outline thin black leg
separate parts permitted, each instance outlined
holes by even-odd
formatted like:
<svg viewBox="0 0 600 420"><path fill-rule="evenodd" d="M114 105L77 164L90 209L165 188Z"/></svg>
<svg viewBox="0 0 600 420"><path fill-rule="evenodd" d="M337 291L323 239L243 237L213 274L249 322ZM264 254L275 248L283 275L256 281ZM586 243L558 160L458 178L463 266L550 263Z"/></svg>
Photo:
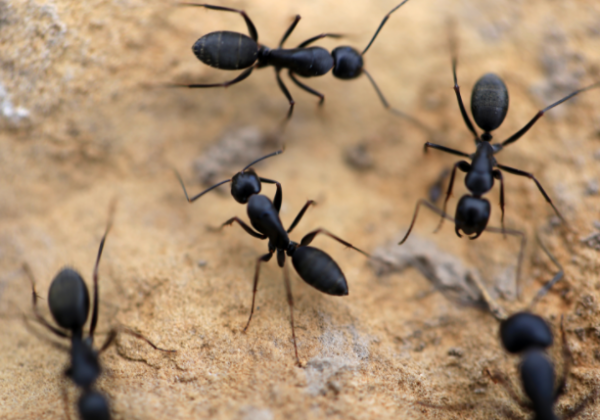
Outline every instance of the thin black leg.
<svg viewBox="0 0 600 420"><path fill-rule="evenodd" d="M349 248L351 248L366 256L367 258L371 258L370 254L367 253L361 250L356 247L324 229L320 229L322 228L310 232L302 238L300 246L306 246L310 244L318 234L324 234L337 241Z"/></svg>
<svg viewBox="0 0 600 420"><path fill-rule="evenodd" d="M421 205L424 205L434 212L447 219L454 223L454 219L446 213L442 211L435 206L424 199L420 199L416 204L415 209L411 223L407 232L403 238L397 245L402 245L408 238L413 228L417 218Z"/></svg>
<svg viewBox="0 0 600 420"><path fill-rule="evenodd" d="M424 145L424 152L427 153L429 148L433 148L451 154L457 155L462 157L471 158L471 155L468 154L463 152L433 143L427 141Z"/></svg>
<svg viewBox="0 0 600 420"><path fill-rule="evenodd" d="M38 322L44 326L56 335L63 338L71 338L68 334L50 324L38 311L37 301L38 297L37 293L36 293L34 276L28 263L23 263L23 268L25 272L30 280L32 288L32 301L34 313Z"/></svg>
<svg viewBox="0 0 600 420"><path fill-rule="evenodd" d="M313 37L306 40L297 46L296 48L304 48L311 44L312 43L320 39L327 37L338 39L344 37L340 34L330 33L323 33L321 34Z"/></svg>
<svg viewBox="0 0 600 420"><path fill-rule="evenodd" d="M309 206L312 205L317 204L312 200L308 200L304 206L302 208L286 232L291 233L294 228L295 228L302 218Z"/></svg>
<svg viewBox="0 0 600 420"><path fill-rule="evenodd" d="M259 180L266 183L275 184L276 186L276 194L275 194L273 202L274 206L279 214L280 210L282 202L282 187L280 183L276 181L271 180L264 178L260 178L259 176Z"/></svg>
<svg viewBox="0 0 600 420"><path fill-rule="evenodd" d="M233 222L237 222L246 232L252 236L257 238L263 240L267 238L267 236L258 232L254 231L253 229L240 219L237 217L233 217L225 222L221 225L221 229L226 226L233 224Z"/></svg>
<svg viewBox="0 0 600 420"><path fill-rule="evenodd" d="M566 221L558 210L554 205L552 201L540 183L533 174L517 169L498 164L497 163L497 167L507 172L515 175L527 177L533 180L544 197L549 204L551 205L555 212L564 223L566 223Z"/></svg>
<svg viewBox="0 0 600 420"><path fill-rule="evenodd" d="M167 84L166 87L177 87L198 88L204 88L223 87L227 87L242 81L248 77L252 72L257 65L253 65L253 66L247 69L243 72L237 77L231 80L222 83L202 84Z"/></svg>
<svg viewBox="0 0 600 420"><path fill-rule="evenodd" d="M284 43L293 31L297 25L301 18L301 16L300 15L296 15L292 23L288 29L287 29L282 38L279 44L279 48L282 48Z"/></svg>
<svg viewBox="0 0 600 420"><path fill-rule="evenodd" d="M465 123L467 127L472 133L477 141L478 138L479 140L479 136L465 108L461 95L459 86L457 80L457 41L455 37L453 28L449 28L450 35L449 36L450 40L450 44L452 67L454 85L454 89L461 114Z"/></svg>
<svg viewBox="0 0 600 420"><path fill-rule="evenodd" d="M257 287L259 279L260 269L260 264L263 262L269 262L273 255L273 251L258 258L256 263L254 280L253 285L253 292L251 308L250 314L246 325L243 330L244 334L246 332L249 326L254 312L255 304L255 298L257 290Z"/></svg>
<svg viewBox="0 0 600 420"><path fill-rule="evenodd" d="M516 141L522 137L537 121L540 118L544 115L544 113L566 101L580 93L594 88L600 86L600 82L593 84L589 86L575 91L556 102L541 110L521 129L500 144L501 148L498 148L498 151L504 147Z"/></svg>
<svg viewBox="0 0 600 420"><path fill-rule="evenodd" d="M287 301L290 309L290 321L292 333L292 336L297 364L300 367L302 367L298 354L296 339L295 333L293 311L294 305L293 298L289 276L288 270L287 269L287 265L283 267L284 278L284 282L286 290Z"/></svg>
<svg viewBox="0 0 600 420"><path fill-rule="evenodd" d="M493 175L495 179L499 180L500 184L500 196L501 218L501 226L503 230L505 226L504 224L505 206L504 182L502 172L498 170L493 170Z"/></svg>
<svg viewBox="0 0 600 420"><path fill-rule="evenodd" d="M297 86L306 91L320 98L319 105L322 105L325 98L325 96L319 92L302 83L298 80L296 78L291 70L288 73L288 74L290 78Z"/></svg>
<svg viewBox="0 0 600 420"><path fill-rule="evenodd" d="M371 46L374 41L378 35L382 28L389 18L392 13L393 13L408 1L409 0L404 0L399 4L392 9L391 11L386 14L376 31L372 38L361 54L362 55L364 55Z"/></svg>
<svg viewBox="0 0 600 420"><path fill-rule="evenodd" d="M455 178L456 170L459 169L465 173L470 172L471 166L468 162L464 161L460 161L454 164L447 190L442 210L442 213L445 214L446 213L447 203L452 193ZM440 230L443 224L444 218L445 217L441 216L440 221L438 225L434 231L434 233Z"/></svg>
<svg viewBox="0 0 600 420"><path fill-rule="evenodd" d="M93 343L93 338L95 330L97 325L98 315L98 305L99 301L98 292L98 269L103 250L105 244L106 238L111 228L116 204L114 200L110 206L109 211L109 215L107 225L103 236L99 246L97 257L94 267L93 274L94 293L92 315L90 326L89 334Z"/></svg>
<svg viewBox="0 0 600 420"><path fill-rule="evenodd" d="M251 20L243 10L236 9L224 7L205 4L191 3L186 2L182 2L178 4L181 6L188 6L203 7L209 9L223 11L235 12L241 14L245 21L248 28L249 34L254 41L258 41L258 35L255 26Z"/></svg>
<svg viewBox="0 0 600 420"><path fill-rule="evenodd" d="M529 311L543 296L545 296L550 289L558 282L563 278L564 274L564 270L562 266L559 262L550 252L543 243L538 234L536 236L538 243L544 252L550 259L557 268L559 270L552 279L543 286L538 292L532 300L528 307Z"/></svg>
<svg viewBox="0 0 600 420"><path fill-rule="evenodd" d="M127 327L121 326L117 328L110 331L105 341L99 351L101 353L108 349L113 343L118 333L122 333L127 334L144 341L154 349L160 351L170 353L175 353L178 351L174 350L166 349L159 347L147 338L141 334L134 331Z"/></svg>
<svg viewBox="0 0 600 420"><path fill-rule="evenodd" d="M220 182L214 185L194 196L190 198L188 194L183 181L179 173L175 170L174 171L174 172L179 181L182 188L187 201L191 203L210 191L226 183L231 182L231 178Z"/></svg>
<svg viewBox="0 0 600 420"><path fill-rule="evenodd" d="M281 69L276 67L275 71L278 84L281 90L284 94L288 100L290 107L287 115L286 120L290 119L292 115L295 103L289 91L281 79L280 74L279 74Z"/></svg>

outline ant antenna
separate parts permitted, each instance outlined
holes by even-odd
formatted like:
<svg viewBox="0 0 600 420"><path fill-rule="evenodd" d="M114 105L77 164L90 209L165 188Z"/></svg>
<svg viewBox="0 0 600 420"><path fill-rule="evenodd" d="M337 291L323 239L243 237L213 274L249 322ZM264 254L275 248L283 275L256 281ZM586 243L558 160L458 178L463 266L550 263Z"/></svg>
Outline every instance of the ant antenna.
<svg viewBox="0 0 600 420"><path fill-rule="evenodd" d="M361 54L361 56L364 55L371 46L375 39L378 35L382 28L389 18L392 13L393 13L408 1L409 0L405 0L391 10L383 19L376 31L374 35L366 47Z"/></svg>

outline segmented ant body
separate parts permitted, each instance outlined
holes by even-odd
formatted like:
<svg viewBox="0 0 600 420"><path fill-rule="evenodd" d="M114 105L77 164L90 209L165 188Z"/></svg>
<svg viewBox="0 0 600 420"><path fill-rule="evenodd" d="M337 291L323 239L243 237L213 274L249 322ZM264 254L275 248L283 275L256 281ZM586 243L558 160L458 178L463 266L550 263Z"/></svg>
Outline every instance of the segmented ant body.
<svg viewBox="0 0 600 420"><path fill-rule="evenodd" d="M540 183L533 174L498 163L494 155L522 137L546 112L582 92L600 86L599 82L571 93L558 101L541 110L521 129L501 143L491 144L492 136L491 132L501 125L507 113L509 102L508 91L504 83L496 74L488 73L481 77L474 86L471 98L471 110L475 122L483 131L481 137L476 131L467 113L462 100L456 74L457 58L453 47L452 64L455 93L464 122L474 136L476 147L475 153L470 154L430 142L425 143L424 148L425 153L432 148L469 159L471 161L462 160L454 164L447 190L443 208L444 213L452 190L457 169L465 173L465 185L470 193L463 196L458 202L455 215L455 232L461 238L461 231L472 239L478 238L487 226L491 212L490 202L483 196L491 190L496 179L500 182L501 223L504 229L504 210L505 204L503 171L515 175L527 177L533 180L541 193L560 218L564 219ZM441 228L444 218L442 217L436 231Z"/></svg>
<svg viewBox="0 0 600 420"><path fill-rule="evenodd" d="M244 70L238 77L223 83L201 84L173 84L177 87L200 88L226 87L242 81L248 77L255 68L274 67L277 82L289 103L288 120L292 115L295 102L280 76L281 69L286 69L293 83L303 90L320 98L319 104L324 103L324 95L299 81L296 76L307 78L325 75L331 70L334 77L344 80L351 80L357 78L364 73L371 83L385 108L406 119L428 132L429 128L414 118L396 109L391 107L372 77L364 68L363 56L371 46L391 14L409 0L405 0L396 6L385 16L365 49L361 52L350 46L342 46L335 48L330 54L325 48L309 45L324 37L341 38L339 34L325 33L310 38L300 44L296 48L286 49L283 45L298 23L301 18L298 14L283 36L277 48L271 49L258 43L258 33L253 23L245 11L226 7L194 3L179 3L183 6L203 7L208 9L239 13L243 18L248 28L249 36L240 33L228 31L218 31L207 34L197 40L192 49L197 58L205 64L223 70Z"/></svg>
<svg viewBox="0 0 600 420"><path fill-rule="evenodd" d="M38 322L59 337L69 339L71 343L70 354L70 364L65 373L82 392L77 404L79 415L82 420L107 420L111 418L108 399L95 389L95 384L102 372L99 355L111 345L116 337L118 330L111 330L104 343L99 350L93 349L94 335L98 319L98 269L106 238L111 226L110 219L101 241L93 273L94 290L92 316L88 336L84 338L83 329L88 319L90 304L90 299L87 287L81 275L72 268L64 268L56 275L51 284L48 294L48 303L51 314L59 328L55 327L38 312L37 299L34 276L28 264L24 263L24 269L30 279L32 287L32 297L34 313ZM158 347L141 335L129 330L121 330L143 340L156 349L167 352L175 352L172 350L165 350ZM66 402L66 392L64 396Z"/></svg>
<svg viewBox="0 0 600 420"><path fill-rule="evenodd" d="M248 203L247 212L252 228L236 216L225 222L222 226L230 225L236 221L249 235L262 240L269 238L268 247L268 253L257 259L254 281L251 311L244 332L248 328L254 311L255 301L261 263L269 261L276 252L278 265L284 269L284 280L290 313L290 318L295 354L298 365L301 365L297 349L294 326L293 309L293 298L287 269L284 267L286 256L291 257L293 266L301 278L307 283L323 293L336 296L343 296L348 294L348 287L345 277L338 264L327 254L320 249L308 246L318 234L324 234L348 247L353 249L368 257L367 253L323 229L317 229L305 235L299 244L290 240L288 235L297 225L310 205L314 203L311 199L305 204L287 230L283 226L279 217L279 209L264 195L254 195Z"/></svg>

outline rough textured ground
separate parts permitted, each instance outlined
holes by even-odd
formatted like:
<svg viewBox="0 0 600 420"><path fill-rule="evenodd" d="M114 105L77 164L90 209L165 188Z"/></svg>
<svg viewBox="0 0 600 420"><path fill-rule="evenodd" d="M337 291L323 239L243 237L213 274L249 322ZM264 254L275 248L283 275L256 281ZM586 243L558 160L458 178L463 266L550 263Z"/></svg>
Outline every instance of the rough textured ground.
<svg viewBox="0 0 600 420"><path fill-rule="evenodd" d="M235 215L245 218L245 209L228 195L214 193L189 206L170 168L178 167L191 191L200 191L199 177L230 176L255 155L274 148L250 139L221 175L206 174L202 167L219 159L218 142L227 136L230 150L240 127L270 133L288 109L271 69L259 70L237 87L200 91L174 90L148 87L173 80L220 81L232 75L200 64L189 49L198 36L219 29L246 31L240 16L145 1L0 0L0 399L1 419L56 419L65 417L60 391L68 355L43 328L23 322L22 313L31 318L30 287L20 267L27 260L35 274L40 294L45 297L52 278L64 264L79 269L88 282L112 197L119 203L100 269L100 334L119 324L138 330L161 346L178 350L170 357L124 335L101 358L105 371L98 385L110 398L115 419L155 419L406 418L532 418L485 371L505 371L517 390L516 358L505 355L497 340L497 322L483 310L444 297L414 268L379 276L364 257L324 237L314 242L336 258L349 280L350 296L341 298L322 295L292 274L299 349L304 368L295 367L281 270L272 262L263 268L254 320L247 334L240 333L249 313L254 262L267 246L234 226L219 233L206 230ZM527 122L537 110L576 88L600 79L600 6L597 1L412 0L393 15L364 60L392 104L434 127L442 144L470 152L474 147L454 101L445 20L454 16L460 41L459 79L467 102L475 80L489 70L503 76L511 93L510 113L495 137L503 140ZM419 130L383 110L366 78L344 83L328 75L308 82L327 97L320 110L314 98L286 81L298 105L286 134L287 152L256 167L260 175L280 181L284 187L283 221L287 225L307 199L318 200L291 237L296 241L313 228L324 227L366 250L386 252L408 225L415 203L455 157L433 151L424 157L421 146L429 139ZM557 327L564 314L568 343L575 356L565 395L557 406L560 414L600 386L599 240L588 236L599 232L600 90L586 93L546 116L528 135L498 156L502 163L536 173L569 222L570 230L561 227L531 180L506 175L506 225L528 231L531 239L537 229L565 268L565 280L535 308ZM477 270L508 310L521 309L556 270L530 239L525 258L523 300L515 302L512 280L518 240L486 234L475 242L457 238L450 223L433 235L437 219L423 211L413 237L463 270ZM274 47L297 12L303 18L287 44L294 45L321 32L345 33L343 42L362 48L394 1L234 1L217 3L246 9L255 22L262 42ZM489 196L494 205L492 224L499 224L498 187ZM460 181L448 208L453 209L465 189ZM595 402L580 417L597 418L600 408ZM331 49L343 41L322 40L319 44ZM68 383L72 413L77 391ZM556 349L551 353L560 366L561 353ZM44 314L49 315L45 299L40 302ZM448 407L438 410L418 403Z"/></svg>

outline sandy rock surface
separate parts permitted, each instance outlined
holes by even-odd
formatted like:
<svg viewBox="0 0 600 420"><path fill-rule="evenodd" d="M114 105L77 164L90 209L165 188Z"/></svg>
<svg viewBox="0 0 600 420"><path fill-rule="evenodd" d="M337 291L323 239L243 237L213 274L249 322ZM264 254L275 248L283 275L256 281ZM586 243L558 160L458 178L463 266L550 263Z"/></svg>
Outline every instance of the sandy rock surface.
<svg viewBox="0 0 600 420"><path fill-rule="evenodd" d="M247 31L239 15L146 1L0 0L0 419L65 419L61 390L67 387L71 419L77 416L74 405L79 393L62 374L68 362L67 346L33 321L30 283L20 267L27 261L36 277L41 312L49 318L46 297L52 278L65 264L78 269L90 285L93 265L112 199L119 203L100 266L100 318L96 344L101 344L110 328L123 325L178 353L168 356L124 334L100 358L105 371L97 387L110 398L114 419L359 419L532 418L488 372L504 372L519 395L518 358L505 354L497 337L498 322L478 304L464 273L477 273L508 311L522 309L556 270L533 240L536 231L565 268L565 279L534 308L559 332L559 318L564 315L567 342L574 356L565 393L556 411L563 414L600 386L600 192L600 90L590 91L550 112L524 137L497 156L500 163L535 173L568 221L569 230L560 223L531 180L506 174L506 226L528 232L519 301L514 280L519 239L486 233L474 242L456 236L450 222L434 235L437 217L423 209L404 252L394 245L405 232L417 201L457 158L437 151L422 155L423 143L431 139L421 130L384 110L366 77L344 82L328 75L305 82L327 96L323 107L281 74L296 102L295 114L285 133L286 152L256 166L258 174L283 184L282 221L287 227L308 198L317 201L290 237L297 242L306 233L321 226L365 250L389 259L398 265L384 272L359 254L323 236L312 242L335 258L347 277L350 295L342 298L320 294L291 271L298 349L304 367L295 364L282 271L273 260L263 266L253 321L245 335L242 331L249 313L255 261L268 247L235 225L218 232L209 229L236 215L247 221L245 208L230 198L226 186L191 205L185 200L171 168L178 168L192 194L235 173L255 157L276 149L269 137L288 110L271 68L256 70L248 80L227 89L190 90L162 88L163 82L223 82L235 73L205 67L189 50L197 38L213 30ZM453 92L446 20L453 16L460 43L458 79L467 105L474 82L487 71L502 75L510 92L509 116L494 137L502 141L523 126L537 111L575 89L600 80L600 4L595 0L558 1L540 0L412 0L393 15L365 57L366 66L392 104L434 128L438 143L471 153L475 146L462 120ZM303 17L286 45L293 46L321 32L342 33L345 39L319 41L327 50L345 44L363 48L394 1L231 1L217 4L245 9L256 25L260 41L274 48L296 13ZM465 190L460 173L448 208L451 214ZM498 186L487 196L493 204L492 225L499 226ZM580 413L580 419L600 417L599 400ZM453 296L437 291L433 276L452 289ZM558 367L563 365L559 344L550 352ZM413 261L428 265L430 276L424 276ZM275 187L266 185L263 193L273 197Z"/></svg>

